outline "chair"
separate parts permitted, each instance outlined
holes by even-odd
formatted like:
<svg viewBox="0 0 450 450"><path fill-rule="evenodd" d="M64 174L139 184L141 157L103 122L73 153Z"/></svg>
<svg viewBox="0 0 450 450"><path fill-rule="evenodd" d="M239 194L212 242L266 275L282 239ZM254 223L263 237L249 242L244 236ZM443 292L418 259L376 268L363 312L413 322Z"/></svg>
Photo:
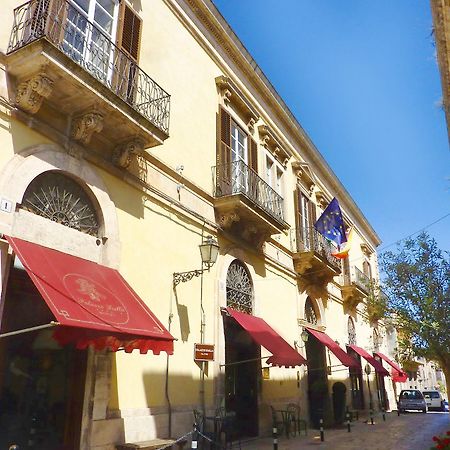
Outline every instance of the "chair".
<svg viewBox="0 0 450 450"><path fill-rule="evenodd" d="M301 418L301 412L300 407L298 404L294 403L289 403L287 408L290 413L290 419L293 423L295 432L297 432L300 436L301 434L302 428L306 437L307 434L307 422L306 420Z"/></svg>
<svg viewBox="0 0 450 450"><path fill-rule="evenodd" d="M283 433L285 425L283 421L283 420L278 418L277 412L274 407L271 404L270 406L272 417L272 428L277 428L277 433L279 437L282 433Z"/></svg>
<svg viewBox="0 0 450 450"><path fill-rule="evenodd" d="M201 411L194 409L193 411L194 419L194 423L197 429L201 433L200 437L199 442L201 442L201 449L205 449L205 441L209 443L209 449L215 448L216 438L215 432L205 430L205 418Z"/></svg>
<svg viewBox="0 0 450 450"><path fill-rule="evenodd" d="M241 443L240 438L236 436L236 428L235 424L236 414L234 411L228 411L228 413L224 407L219 407L216 411L216 416L219 420L218 429L218 439L220 443L222 434L224 435L225 445L226 449L229 443L231 449L233 446L233 441L237 439L238 443L239 449L241 449Z"/></svg>

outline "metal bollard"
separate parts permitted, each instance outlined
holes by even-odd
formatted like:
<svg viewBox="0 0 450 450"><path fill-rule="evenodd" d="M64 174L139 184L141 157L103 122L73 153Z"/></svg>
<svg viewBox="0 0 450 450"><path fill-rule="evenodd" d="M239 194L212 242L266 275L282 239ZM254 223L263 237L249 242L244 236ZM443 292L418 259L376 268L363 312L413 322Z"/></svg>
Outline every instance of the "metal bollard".
<svg viewBox="0 0 450 450"><path fill-rule="evenodd" d="M276 426L274 426L272 432L273 430L273 450L278 450L278 431Z"/></svg>
<svg viewBox="0 0 450 450"><path fill-rule="evenodd" d="M197 424L194 424L194 428L193 432L192 437L191 449L197 449L198 447L198 439Z"/></svg>
<svg viewBox="0 0 450 450"><path fill-rule="evenodd" d="M370 409L370 417L371 425L374 425L373 411L374 410Z"/></svg>
<svg viewBox="0 0 450 450"><path fill-rule="evenodd" d="M350 434L351 430L350 421L350 416L349 412L346 413L347 425L347 430Z"/></svg>
<svg viewBox="0 0 450 450"><path fill-rule="evenodd" d="M383 421L386 421L385 410L386 409L382 408L382 415Z"/></svg>
<svg viewBox="0 0 450 450"><path fill-rule="evenodd" d="M323 420L321 417L320 422L320 439L323 443L324 439L324 431L323 424Z"/></svg>

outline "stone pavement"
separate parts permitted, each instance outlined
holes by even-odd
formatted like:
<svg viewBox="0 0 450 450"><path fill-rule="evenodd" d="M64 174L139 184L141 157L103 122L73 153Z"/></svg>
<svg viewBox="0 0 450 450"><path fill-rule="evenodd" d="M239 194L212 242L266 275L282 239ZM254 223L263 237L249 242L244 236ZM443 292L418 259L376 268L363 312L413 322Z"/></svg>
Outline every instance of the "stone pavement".
<svg viewBox="0 0 450 450"><path fill-rule="evenodd" d="M450 429L450 417L449 413L430 412L426 414L410 412L397 417L396 411L386 414L386 422L383 421L381 416L376 416L374 425L367 424L362 419L352 423L352 430L349 434L346 428L325 430L325 441L321 442L318 430L308 430L308 436L297 437L288 439L284 436L278 439L278 450L296 450L317 448L333 450L428 450L433 444L432 437L437 434L442 434ZM242 450L273 450L273 442L271 438L263 438L242 443Z"/></svg>

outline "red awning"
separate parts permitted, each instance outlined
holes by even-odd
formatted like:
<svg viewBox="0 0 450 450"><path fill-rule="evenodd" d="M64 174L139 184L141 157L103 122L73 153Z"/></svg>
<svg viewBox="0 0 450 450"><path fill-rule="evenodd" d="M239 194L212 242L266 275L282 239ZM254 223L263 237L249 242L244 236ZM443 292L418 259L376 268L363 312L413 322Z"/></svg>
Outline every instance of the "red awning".
<svg viewBox="0 0 450 450"><path fill-rule="evenodd" d="M387 363L393 368L391 376L392 376L393 381L401 382L405 382L408 378L406 373L394 362L391 360L385 355L379 352L375 352L374 354L383 360Z"/></svg>
<svg viewBox="0 0 450 450"><path fill-rule="evenodd" d="M276 366L294 367L299 365L306 364L306 360L293 348L275 331L261 318L244 313L236 311L230 308L226 308L227 313L236 320L242 328L243 328L249 333L256 343L262 346L272 353L267 362Z"/></svg>
<svg viewBox="0 0 450 450"><path fill-rule="evenodd" d="M306 327L306 330L323 344L340 360L342 364L348 367L352 367L360 369L360 364L353 358L349 355L334 341L326 334L323 332L319 331Z"/></svg>
<svg viewBox="0 0 450 450"><path fill-rule="evenodd" d="M349 345L349 349L350 348L369 362L374 368L376 372L383 376L389 376L389 372L385 369L384 368L380 362L378 361L365 350L355 345Z"/></svg>
<svg viewBox="0 0 450 450"><path fill-rule="evenodd" d="M59 324L54 330L54 337L62 346L73 342L79 350L92 346L97 349L109 348L115 352L122 347L127 353L137 349L142 353L149 351L158 354L162 351L172 354L174 339L161 323L116 270L64 253L16 238L7 237L7 239Z"/></svg>

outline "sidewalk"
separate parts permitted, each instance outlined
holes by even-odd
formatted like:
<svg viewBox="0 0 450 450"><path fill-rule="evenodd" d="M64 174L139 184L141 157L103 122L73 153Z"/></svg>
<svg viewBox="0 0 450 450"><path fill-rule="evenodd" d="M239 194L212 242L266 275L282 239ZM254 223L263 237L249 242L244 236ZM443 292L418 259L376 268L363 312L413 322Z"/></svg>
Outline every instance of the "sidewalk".
<svg viewBox="0 0 450 450"><path fill-rule="evenodd" d="M386 413L386 419L384 423L380 414L374 418L374 425L365 422L365 418L355 422L351 423L351 430L349 434L346 427L324 431L325 442L320 442L320 434L318 430L310 429L307 436L296 437L288 439L284 437L278 438L278 450L293 450L310 449L314 447L332 450L428 450L433 444L432 437L437 434L442 434L450 429L450 415L446 413L409 413L399 416L395 413ZM242 442L242 450L273 450L273 441L271 437Z"/></svg>

